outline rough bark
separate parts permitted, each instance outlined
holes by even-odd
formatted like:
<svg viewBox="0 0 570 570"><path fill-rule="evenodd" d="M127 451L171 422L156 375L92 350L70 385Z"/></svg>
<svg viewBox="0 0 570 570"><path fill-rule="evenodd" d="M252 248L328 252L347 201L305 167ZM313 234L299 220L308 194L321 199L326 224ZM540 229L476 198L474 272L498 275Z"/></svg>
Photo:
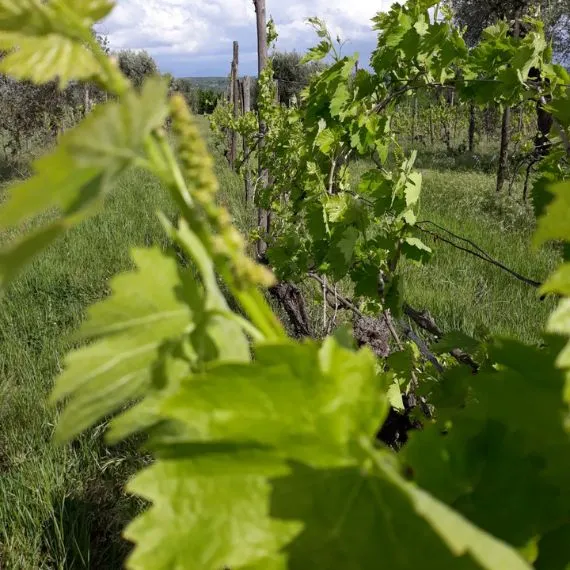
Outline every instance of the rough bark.
<svg viewBox="0 0 570 570"><path fill-rule="evenodd" d="M305 300L301 291L295 284L287 282L281 282L269 289L270 295L282 306L289 318L293 331L295 338L312 337L310 322L306 308Z"/></svg>
<svg viewBox="0 0 570 570"><path fill-rule="evenodd" d="M390 332L386 324L383 320L362 315L358 316L354 319L354 337L359 347L364 346L370 347L375 354L380 357L387 357L390 353Z"/></svg>
<svg viewBox="0 0 570 570"><path fill-rule="evenodd" d="M239 43L236 41L233 42L233 58L231 67L230 86L230 103L232 104L234 120L239 117L239 90L238 86L239 64ZM231 167L235 168L237 156L238 133L234 130L231 130L229 135L230 137L229 162Z"/></svg>
<svg viewBox="0 0 570 570"><path fill-rule="evenodd" d="M246 76L241 83L242 111L244 115L251 111L251 81L249 76ZM247 158L244 167L244 176L245 198L247 204L252 200L252 188L251 173L248 160ZM250 153L250 150L245 136L243 138L243 147L244 157L248 157Z"/></svg>
<svg viewBox="0 0 570 570"><path fill-rule="evenodd" d="M267 64L268 56L266 9L265 0L253 0L256 13L258 50L258 78L262 74ZM268 211L260 207L258 210L258 227L262 236L269 234L270 224L270 217ZM260 135L259 150L261 155L263 151L264 139L267 129L267 125L260 115L259 126ZM259 185L263 188L268 185L268 172L264 165L260 163L259 170ZM258 257L263 257L267 250L267 244L263 238L260 238L257 243L257 251Z"/></svg>

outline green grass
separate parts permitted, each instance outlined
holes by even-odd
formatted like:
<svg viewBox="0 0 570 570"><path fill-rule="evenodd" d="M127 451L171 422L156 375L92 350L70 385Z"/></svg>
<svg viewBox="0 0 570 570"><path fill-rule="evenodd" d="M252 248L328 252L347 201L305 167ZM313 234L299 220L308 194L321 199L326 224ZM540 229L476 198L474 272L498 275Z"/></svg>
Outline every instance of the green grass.
<svg viewBox="0 0 570 570"><path fill-rule="evenodd" d="M441 329L447 331L458 330L470 335L486 331L496 335L513 337L531 343L540 342L546 320L557 303L552 299L540 300L537 289L519 281L501 269L455 248L420 231L418 235L434 252L430 263L420 266L406 260L400 264L399 270L403 280L403 299L416 309L429 310ZM542 282L561 261L560 253L553 246L534 250L531 244L536 219L530 204L521 201L520 182L514 187L512 197L505 192L497 197L494 173L443 164L438 155L418 153L418 161L424 177L418 221L431 221L459 236L472 241L492 257L510 269L532 280ZM354 165L353 176L355 184L370 164L361 162ZM437 168L425 168L431 157ZM445 237L449 237L439 229L424 225Z"/></svg>
<svg viewBox="0 0 570 570"><path fill-rule="evenodd" d="M22 569L87 567L100 569L105 561L115 561L123 555L126 545L120 545L114 537L133 513L133 501L124 498L120 489L126 477L141 460L131 449L105 450L97 430L71 446L56 448L51 441L56 415L46 402L54 377L61 368L64 355L70 345L66 338L81 322L87 306L107 293L108 278L130 266L128 248L133 245L166 245L155 212L159 208L172 215L172 205L160 185L147 174L132 171L124 177L110 197L105 212L71 232L47 250L10 288L0 303L0 351L2 355L0 374L0 469L2 477L0 488L0 555L6 568Z"/></svg>
<svg viewBox="0 0 570 570"><path fill-rule="evenodd" d="M154 212L160 208L170 216L175 214L170 199L157 181L139 170L126 173L109 198L104 212L77 228L52 246L13 284L0 302L0 568L9 570L64 569L86 568L100 570L119 568L130 547L119 539L120 531L142 505L122 492L124 481L146 461L135 449L134 441L109 450L102 444L100 428L91 431L74 444L58 448L51 441L57 414L46 402L55 377L61 369L66 351L71 347L68 337L80 325L88 306L108 293L109 278L130 266L129 249L134 246L167 245ZM534 343L553 303L538 301L535 291L498 269L440 243L431 243L435 252L433 262L425 267L403 266L406 299L415 307L430 310L444 329L471 333L479 325L485 325L494 333L514 335ZM533 223L531 212L510 199L496 200L493 194L494 180L491 174L469 171L425 170L425 185L419 219L429 219L474 241L508 266L534 279L543 280L558 259L554 250L532 251L528 245ZM251 227L255 215L244 207L242 184L217 155L216 168L224 199L242 230ZM311 311L318 319L318 307Z"/></svg>
<svg viewBox="0 0 570 570"><path fill-rule="evenodd" d="M460 330L470 335L481 326L495 334L516 337L527 342L538 342L546 320L555 305L553 300L540 301L537 290L519 281L499 268L423 234L422 237L435 252L431 263L420 267L407 263L403 270L405 281L404 296L413 307L429 309L443 330ZM430 220L475 243L495 259L522 275L539 282L544 280L560 260L559 254L553 248L533 249L530 245L534 223L534 216L530 208L507 196L496 198L494 176L482 173L425 170L419 220Z"/></svg>
<svg viewBox="0 0 570 570"><path fill-rule="evenodd" d="M1 570L72 569L87 568L95 570L119 569L130 546L120 539L120 532L141 506L136 500L125 496L122 490L126 479L145 462L132 443L108 450L103 444L100 429L93 430L74 444L58 448L51 441L57 413L46 403L54 378L61 369L65 354L70 347L69 336L80 325L88 306L108 293L109 278L130 267L129 249L133 246L168 246L155 213L159 209L171 216L175 213L167 193L151 175L133 170L125 175L109 197L105 211L69 233L46 251L9 289L0 302L0 566ZM224 190L224 201L238 214L236 222L244 228L250 224L247 212L240 204L242 184L219 160L215 168Z"/></svg>

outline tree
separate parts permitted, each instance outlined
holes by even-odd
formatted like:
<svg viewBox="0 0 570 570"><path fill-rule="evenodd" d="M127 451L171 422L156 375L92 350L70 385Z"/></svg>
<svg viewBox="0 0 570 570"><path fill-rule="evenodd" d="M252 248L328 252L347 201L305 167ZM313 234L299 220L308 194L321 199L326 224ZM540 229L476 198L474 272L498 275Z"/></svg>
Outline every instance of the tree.
<svg viewBox="0 0 570 570"><path fill-rule="evenodd" d="M465 39L470 46L476 44L485 28L501 19L512 20L526 16L538 16L544 21L547 34L553 41L556 54L560 60L565 60L570 54L570 37L568 33L568 29L570 22L570 0L447 0L448 4L452 7L455 19L458 24L466 27Z"/></svg>
<svg viewBox="0 0 570 570"><path fill-rule="evenodd" d="M198 89L197 94L197 107L196 112L199 114L211 114L217 106L218 102L222 97L221 93L212 89Z"/></svg>
<svg viewBox="0 0 570 570"><path fill-rule="evenodd" d="M64 92L60 91L56 81L49 82L43 85L35 85L26 81L17 81L0 74L0 128L7 135L4 146L6 152L10 149L13 155L19 153L23 150L23 143L38 135L47 134L56 135L62 130L67 109L68 111L67 99L71 94L71 87Z"/></svg>
<svg viewBox="0 0 570 570"><path fill-rule="evenodd" d="M183 96L187 103L194 113L197 113L198 105L198 95L197 88L196 90L189 79L183 78L175 78L172 84L172 91L180 94Z"/></svg>
<svg viewBox="0 0 570 570"><path fill-rule="evenodd" d="M159 73L158 65L149 53L144 50L140 51L126 50L122 50L115 54L121 70L138 89L141 86L145 78Z"/></svg>
<svg viewBox="0 0 570 570"><path fill-rule="evenodd" d="M567 31L570 29L570 0L551 0L548 5L543 7L541 14L543 20L545 21L547 33L552 39L555 53L558 59L563 62L568 63L570 56L570 36Z"/></svg>
<svg viewBox="0 0 570 570"><path fill-rule="evenodd" d="M295 51L290 52L276 52L273 56L273 66L275 78L278 80L279 88L279 99L282 104L289 105L292 98L295 97L299 98L301 92L309 83L310 79L324 68L324 65L319 62L302 63L302 56Z"/></svg>

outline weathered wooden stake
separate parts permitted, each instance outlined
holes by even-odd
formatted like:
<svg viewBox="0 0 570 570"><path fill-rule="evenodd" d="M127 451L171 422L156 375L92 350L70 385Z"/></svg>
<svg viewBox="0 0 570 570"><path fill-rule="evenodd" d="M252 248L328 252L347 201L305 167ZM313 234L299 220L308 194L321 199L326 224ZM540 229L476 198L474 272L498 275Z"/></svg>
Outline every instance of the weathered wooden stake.
<svg viewBox="0 0 570 570"><path fill-rule="evenodd" d="M258 53L258 79L267 65L268 57L267 29L266 12L266 5L265 0L253 0L256 13L257 27ZM262 235L269 233L270 225L270 215L268 211L263 208L258 208L258 227ZM259 122L259 134L260 138L258 147L260 155L263 153L264 139L267 129L267 125L260 115ZM261 161L259 167L259 186L264 189L268 184L268 172ZM259 257L264 257L267 250L267 245L264 239L260 238L257 243L257 253Z"/></svg>
<svg viewBox="0 0 570 570"><path fill-rule="evenodd" d="M243 137L243 150L245 159L244 170L245 200L248 204L252 199L252 191L251 176L248 157L250 152L246 137ZM245 114L251 111L251 81L249 76L246 76L240 83L240 87L242 106L242 113Z"/></svg>
<svg viewBox="0 0 570 570"><path fill-rule="evenodd" d="M90 88L89 84L85 83L84 86L84 117L88 115L91 109L91 105Z"/></svg>
<svg viewBox="0 0 570 570"><path fill-rule="evenodd" d="M239 63L239 43L235 40L233 43L233 58L231 67L230 88L230 102L233 107L233 115L236 120L239 116L239 90L238 85ZM231 167L235 169L235 164L237 157L237 149L238 137L237 133L233 129L230 133L230 149L228 159Z"/></svg>

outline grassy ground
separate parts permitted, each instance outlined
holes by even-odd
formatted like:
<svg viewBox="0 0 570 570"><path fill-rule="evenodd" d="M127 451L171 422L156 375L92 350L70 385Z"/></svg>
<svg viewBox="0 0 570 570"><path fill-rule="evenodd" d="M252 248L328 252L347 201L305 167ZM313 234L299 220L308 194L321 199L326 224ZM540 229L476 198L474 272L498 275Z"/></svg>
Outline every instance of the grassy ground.
<svg viewBox="0 0 570 570"><path fill-rule="evenodd" d="M168 196L152 177L135 170L125 175L110 198L106 211L78 228L48 249L0 300L0 568L9 570L64 569L88 568L96 570L119 569L129 546L118 539L121 528L141 506L120 491L126 478L145 461L130 444L109 450L101 443L100 430L94 430L69 447L55 448L50 441L57 413L46 405L46 399L69 344L67 335L79 326L88 305L106 294L110 276L129 267L128 249L135 245L166 245L154 212L159 208L169 214L174 213ZM443 244L433 244L436 253L432 264L422 269L405 264L406 299L417 308L429 308L444 329L458 329L471 333L477 324L487 325L493 332L515 335L534 342L550 307L548 302L538 302L535 291L493 267ZM487 173L468 171L425 170L425 186L420 218L431 220L472 239L510 267L540 281L554 264L557 256L551 251L532 252L528 245L532 224L531 212L509 201L497 202L493 196L493 177ZM243 206L241 182L217 159L217 171L225 200L242 228L249 226L252 216Z"/></svg>
<svg viewBox="0 0 570 570"><path fill-rule="evenodd" d="M399 267L404 280L404 299L415 308L429 310L444 331L459 330L468 334L486 330L494 334L512 336L531 343L538 342L546 320L555 305L553 300L540 301L536 288L531 287L498 268L421 232L418 236L431 247L434 253L431 263L421 266L406 262ZM542 282L560 261L559 253L552 247L535 250L530 246L535 222L535 217L530 204L522 204L520 182L513 187L513 196L495 194L495 174L484 168L465 167L467 159L448 157L442 152L430 152L418 156L418 164L422 171L424 181L418 218L419 221L431 221L461 237L471 240L493 258L514 271L534 281ZM360 162L353 173L356 179L369 166ZM450 237L433 226L421 225L445 237ZM435 168L427 168L431 161Z"/></svg>
<svg viewBox="0 0 570 570"><path fill-rule="evenodd" d="M411 305L430 310L444 330L461 330L469 334L481 326L496 334L514 336L528 342L538 341L546 319L554 306L553 300L540 301L537 290L517 280L502 270L424 234L423 237L435 252L431 264L421 267L406 265L403 272L405 277L405 297ZM543 281L559 261L559 255L553 248L531 249L530 244L534 223L534 216L531 210L515 199L495 197L495 176L482 173L425 170L424 176L425 183L419 219L432 221L459 235L473 241L495 259L522 275L539 282Z"/></svg>
<svg viewBox="0 0 570 570"><path fill-rule="evenodd" d="M152 177L133 170L124 176L109 199L105 212L71 232L45 252L10 288L0 302L0 570L73 569L114 570L120 567L129 545L119 540L120 532L140 506L134 499L125 497L122 492L123 483L144 461L131 445L107 450L102 443L99 430L94 430L73 445L57 448L50 442L57 414L45 402L68 347L68 335L78 327L88 305L106 295L110 277L130 266L129 253L130 246L153 245L167 246L154 211L160 209L171 215L174 211L166 192ZM228 205L240 215L238 223L246 225L244 208L239 206L241 182L218 162L218 174Z"/></svg>

